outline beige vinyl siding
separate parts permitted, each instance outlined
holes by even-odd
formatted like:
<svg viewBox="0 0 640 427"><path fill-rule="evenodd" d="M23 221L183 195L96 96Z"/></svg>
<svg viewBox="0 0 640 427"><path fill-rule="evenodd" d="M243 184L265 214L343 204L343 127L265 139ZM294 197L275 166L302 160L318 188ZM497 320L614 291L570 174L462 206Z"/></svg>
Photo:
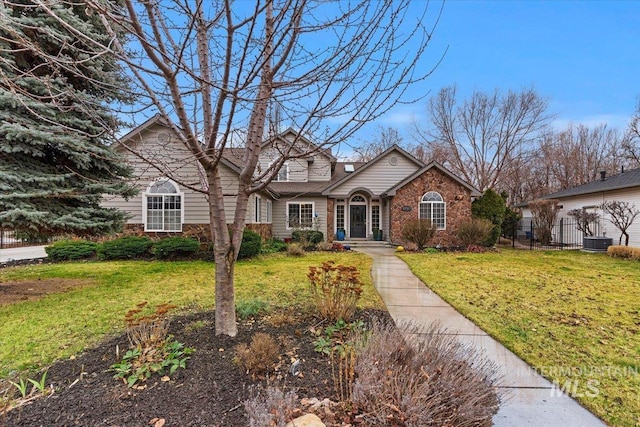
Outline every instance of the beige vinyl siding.
<svg viewBox="0 0 640 427"><path fill-rule="evenodd" d="M417 171L420 167L399 152L394 150L365 169L342 184L331 190L331 196L336 197L347 197L354 189L363 188L369 189L376 196L381 194ZM389 160L393 157L397 158L397 162L394 166Z"/></svg>
<svg viewBox="0 0 640 427"><path fill-rule="evenodd" d="M326 182L330 181L331 177L331 163L330 159L325 156L321 154L315 154L313 157L313 162L308 163L308 180L311 182Z"/></svg>
<svg viewBox="0 0 640 427"><path fill-rule="evenodd" d="M290 237L293 230L287 230L286 223L288 213L287 212L287 202L300 203L314 203L314 213L318 213L319 229L324 235L325 241L327 237L327 199L323 197L298 197L286 199L284 198L278 200L274 200L272 206L273 210L272 227L274 237L281 239Z"/></svg>
<svg viewBox="0 0 640 427"><path fill-rule="evenodd" d="M125 142L132 148L148 156L155 161L168 164L178 179L196 187L204 185L204 177L199 173L197 163L192 157L191 153L175 138L171 138L169 142L164 144L158 140L158 135L162 132L167 133L171 132L162 126L152 126L137 136ZM102 206L115 208L128 212L131 216L126 222L130 224L141 224L143 220L143 197L150 183L163 176L159 171L146 163L130 152L123 150L126 159L134 168L134 177L133 184L138 188L139 193L127 201L120 197L104 197ZM177 181L180 191L184 193L184 213L183 224L209 224L209 209L207 200L204 194L184 187ZM221 165L220 170L223 187L229 190L224 192L236 194L237 188L237 174L226 166ZM235 197L225 196L225 211L228 222L232 222L235 205Z"/></svg>

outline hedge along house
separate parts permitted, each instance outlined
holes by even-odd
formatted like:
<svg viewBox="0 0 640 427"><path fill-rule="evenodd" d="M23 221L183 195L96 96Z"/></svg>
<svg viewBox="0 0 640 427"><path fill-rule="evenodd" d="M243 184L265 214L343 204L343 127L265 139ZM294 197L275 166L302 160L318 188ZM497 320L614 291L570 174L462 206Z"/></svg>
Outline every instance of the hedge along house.
<svg viewBox="0 0 640 427"><path fill-rule="evenodd" d="M264 237L289 238L296 229L317 229L330 241L343 232L347 241L370 240L379 233L386 242L406 245L401 234L402 225L412 219L422 218L433 220L438 230L432 243L447 246L456 245L455 230L460 223L471 218L471 201L481 193L436 162L426 165L399 147L393 146L368 162L339 162L329 150L323 150L306 138L297 137L291 128L262 146L257 175L274 163L284 148L292 148L290 156L264 191L251 195L246 217L246 225ZM164 124L157 115L121 138L119 149L135 169L135 182L141 193L128 200L111 197L104 200L103 205L124 210L130 214L126 227L140 233L163 235L180 233L209 239L209 215L207 198L200 190L207 187L200 165ZM220 166L227 218L233 218L238 179L243 150L225 149ZM166 178L167 169L175 179ZM294 140L298 146L290 147Z"/></svg>

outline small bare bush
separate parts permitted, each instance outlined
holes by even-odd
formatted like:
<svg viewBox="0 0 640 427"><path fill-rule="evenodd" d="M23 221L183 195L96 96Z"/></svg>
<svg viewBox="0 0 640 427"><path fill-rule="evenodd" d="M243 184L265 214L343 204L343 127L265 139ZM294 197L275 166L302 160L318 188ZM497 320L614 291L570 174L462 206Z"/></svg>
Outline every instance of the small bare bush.
<svg viewBox="0 0 640 427"><path fill-rule="evenodd" d="M374 324L373 331L367 343L360 352L356 364L356 380L353 391L353 403L362 415L364 426L401 426L414 427L437 426L492 426L492 417L498 411L499 398L495 390L497 379L497 368L472 349L462 345L451 334L444 334L434 326L425 331L407 324L400 331L392 324Z"/></svg>
<svg viewBox="0 0 640 427"><path fill-rule="evenodd" d="M287 247L287 253L289 256L300 257L304 256L305 252L304 246L300 243L289 243Z"/></svg>
<svg viewBox="0 0 640 427"><path fill-rule="evenodd" d="M464 247L468 247L472 245L476 246L480 246L485 244L489 238L493 228L493 224L490 220L482 218L474 218L460 224L456 232L458 238Z"/></svg>
<svg viewBox="0 0 640 427"><path fill-rule="evenodd" d="M436 227L429 219L416 219L406 223L402 228L401 232L403 239L416 245L418 250L424 249L428 243L433 237L436 231Z"/></svg>
<svg viewBox="0 0 640 427"><path fill-rule="evenodd" d="M612 245L607 248L607 254L612 257L617 258L629 259L634 260L640 260L640 248L618 245Z"/></svg>
<svg viewBox="0 0 640 427"><path fill-rule="evenodd" d="M333 243L332 242L322 241L323 242L319 242L316 246L318 250L325 251L331 251L333 247Z"/></svg>
<svg viewBox="0 0 640 427"><path fill-rule="evenodd" d="M280 356L280 350L278 345L273 337L265 333L258 332L253 336L249 345L242 343L235 346L235 361L250 374L260 376L274 371Z"/></svg>
<svg viewBox="0 0 640 427"><path fill-rule="evenodd" d="M145 349L152 348L163 345L168 335L169 321L167 313L176 306L165 303L156 306L155 311L151 311L147 308L147 301L137 304L135 309L130 310L125 314L126 331L130 346L145 351Z"/></svg>
<svg viewBox="0 0 640 427"><path fill-rule="evenodd" d="M349 321L355 312L356 304L362 293L362 288L363 284L359 277L359 272L355 266L336 265L332 260L324 263L319 267L310 267L308 275L310 282L313 300L321 316L325 319L333 323L341 319L345 321Z"/></svg>
<svg viewBox="0 0 640 427"><path fill-rule="evenodd" d="M244 402L244 406L247 418L249 423L249 427L285 427L287 423L295 417L291 414L295 414L298 399L295 388L286 392L281 389L269 385L265 390L252 388L251 393L252 397Z"/></svg>

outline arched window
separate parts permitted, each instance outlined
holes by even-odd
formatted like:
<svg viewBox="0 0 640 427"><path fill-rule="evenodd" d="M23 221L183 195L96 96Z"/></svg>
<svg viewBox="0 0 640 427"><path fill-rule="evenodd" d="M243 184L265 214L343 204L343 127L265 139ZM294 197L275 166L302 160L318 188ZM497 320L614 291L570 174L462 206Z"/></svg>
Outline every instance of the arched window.
<svg viewBox="0 0 640 427"><path fill-rule="evenodd" d="M419 219L430 219L439 231L446 228L446 206L441 195L439 193L430 191L424 194L421 199L419 206Z"/></svg>
<svg viewBox="0 0 640 427"><path fill-rule="evenodd" d="M358 204L362 203L366 203L366 199L362 196L360 195L356 195L351 199L351 203L358 203Z"/></svg>
<svg viewBox="0 0 640 427"><path fill-rule="evenodd" d="M145 227L145 231L182 231L183 205L183 193L180 193L177 185L168 179L164 178L154 182L149 186L147 191L144 195L143 201L144 205L143 207Z"/></svg>

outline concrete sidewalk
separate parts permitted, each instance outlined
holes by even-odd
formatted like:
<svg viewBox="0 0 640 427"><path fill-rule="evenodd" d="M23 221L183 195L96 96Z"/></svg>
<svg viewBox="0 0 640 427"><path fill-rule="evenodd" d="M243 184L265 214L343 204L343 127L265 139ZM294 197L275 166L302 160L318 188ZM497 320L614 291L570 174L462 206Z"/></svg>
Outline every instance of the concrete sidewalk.
<svg viewBox="0 0 640 427"><path fill-rule="evenodd" d="M413 274L405 263L394 255L393 248L357 248L373 258L373 281L391 316L396 321L411 321L418 325L426 327L437 320L447 332L457 335L460 341L477 348L498 366L502 377L501 386L507 389L507 399L501 405L493 420L495 426L574 426L578 427L601 426L605 424L571 398L561 392L511 352L458 312L433 292Z"/></svg>
<svg viewBox="0 0 640 427"><path fill-rule="evenodd" d="M10 261L45 258L47 255L44 249L46 245L40 246L34 246L11 248L6 248L0 249L0 263L4 263Z"/></svg>

